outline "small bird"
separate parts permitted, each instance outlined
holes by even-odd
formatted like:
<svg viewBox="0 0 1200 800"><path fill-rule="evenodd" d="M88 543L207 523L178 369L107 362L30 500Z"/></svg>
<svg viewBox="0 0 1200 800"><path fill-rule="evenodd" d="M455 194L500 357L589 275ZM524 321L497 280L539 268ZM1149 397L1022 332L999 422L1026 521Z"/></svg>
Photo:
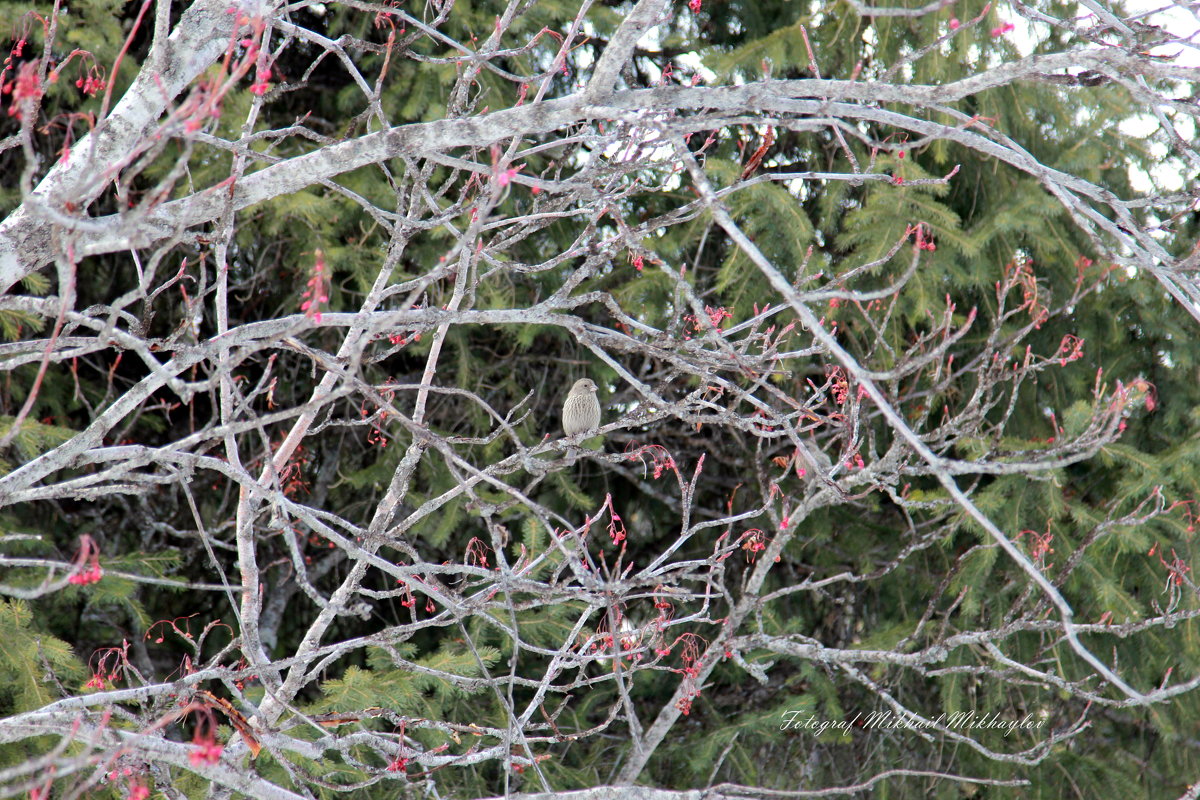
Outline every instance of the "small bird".
<svg viewBox="0 0 1200 800"><path fill-rule="evenodd" d="M599 427L601 418L601 410L596 394L597 386L591 379L583 378L574 383L563 405L562 424L565 435L571 436Z"/></svg>

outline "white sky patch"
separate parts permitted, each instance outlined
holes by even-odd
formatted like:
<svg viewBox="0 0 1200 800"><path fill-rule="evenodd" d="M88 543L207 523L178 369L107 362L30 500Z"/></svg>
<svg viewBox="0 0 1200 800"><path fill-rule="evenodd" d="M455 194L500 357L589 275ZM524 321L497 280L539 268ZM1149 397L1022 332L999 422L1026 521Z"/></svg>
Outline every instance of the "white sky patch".
<svg viewBox="0 0 1200 800"><path fill-rule="evenodd" d="M1152 55L1168 58L1179 64L1186 66L1200 66L1200 4L1194 2L1188 3L1172 3L1148 0L1132 0L1128 7L1132 13L1139 15L1138 19L1143 23L1160 27L1184 42L1156 47L1150 50Z"/></svg>
<svg viewBox="0 0 1200 800"><path fill-rule="evenodd" d="M1131 0L1127 7L1139 23L1160 28L1181 41L1152 48L1149 53L1182 66L1200 67L1200 3L1174 3L1161 0ZM1121 124L1120 131L1127 136L1152 140L1149 145L1151 152L1161 164L1149 175L1135 171L1131 172L1131 182L1138 191L1149 192L1156 188L1177 191L1184 189L1189 181L1183 160L1170 156L1170 150L1161 133L1159 121L1148 113L1130 119ZM1194 141L1197 133L1194 118L1164 109L1183 141ZM1188 94L1187 87L1181 84L1178 97Z"/></svg>

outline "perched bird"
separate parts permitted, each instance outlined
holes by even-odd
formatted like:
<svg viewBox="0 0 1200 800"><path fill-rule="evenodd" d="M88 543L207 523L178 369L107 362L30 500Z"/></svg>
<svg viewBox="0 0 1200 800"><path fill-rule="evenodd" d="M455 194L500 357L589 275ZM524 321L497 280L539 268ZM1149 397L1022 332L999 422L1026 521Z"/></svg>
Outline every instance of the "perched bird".
<svg viewBox="0 0 1200 800"><path fill-rule="evenodd" d="M574 383L563 405L562 418L563 430L567 436L573 436L579 433L599 427L601 418L601 410L596 394L597 386L591 379L583 378Z"/></svg>

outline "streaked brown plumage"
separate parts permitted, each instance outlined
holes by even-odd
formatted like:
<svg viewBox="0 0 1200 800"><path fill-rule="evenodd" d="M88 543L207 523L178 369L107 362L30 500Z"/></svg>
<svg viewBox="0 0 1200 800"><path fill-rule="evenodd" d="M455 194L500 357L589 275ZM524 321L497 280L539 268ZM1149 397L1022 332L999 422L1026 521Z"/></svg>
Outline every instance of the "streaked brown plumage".
<svg viewBox="0 0 1200 800"><path fill-rule="evenodd" d="M565 434L570 436L599 427L601 418L601 410L596 394L597 386L591 379L583 378L574 383L564 403L562 415L562 423Z"/></svg>

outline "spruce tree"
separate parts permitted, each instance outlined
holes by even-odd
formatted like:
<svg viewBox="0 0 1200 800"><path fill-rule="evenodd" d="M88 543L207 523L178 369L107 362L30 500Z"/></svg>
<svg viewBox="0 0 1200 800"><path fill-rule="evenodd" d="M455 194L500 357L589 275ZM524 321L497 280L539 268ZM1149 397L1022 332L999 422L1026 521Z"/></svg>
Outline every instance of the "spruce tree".
<svg viewBox="0 0 1200 800"><path fill-rule="evenodd" d="M0 388L0 661L3 794L377 796L380 792L468 797L643 786L728 795L879 790L893 797L1183 796L1195 781L1194 519L1195 311L1194 70L1163 56L1190 44L1115 4L1070 4L865 7L861 2L432 3L425 7L349 2L230 6L199 0L186 8L5 5L15 23L0 124L0 269L4 383ZM558 416L570 385L586 376L600 386L601 430L567 442Z"/></svg>

